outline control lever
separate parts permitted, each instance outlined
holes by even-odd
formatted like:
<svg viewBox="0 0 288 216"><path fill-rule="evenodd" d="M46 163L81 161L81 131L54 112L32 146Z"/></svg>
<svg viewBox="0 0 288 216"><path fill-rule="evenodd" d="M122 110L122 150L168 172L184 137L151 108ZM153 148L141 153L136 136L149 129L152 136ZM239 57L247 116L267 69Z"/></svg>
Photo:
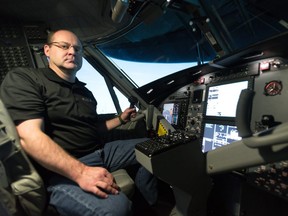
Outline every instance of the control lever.
<svg viewBox="0 0 288 216"><path fill-rule="evenodd" d="M147 130L152 130L153 128L153 120L154 110L154 106L152 105L148 105L146 116L146 124Z"/></svg>
<svg viewBox="0 0 288 216"><path fill-rule="evenodd" d="M138 103L138 99L136 97L132 96L131 95L128 99L128 100L130 103L130 108L134 108L137 103Z"/></svg>
<svg viewBox="0 0 288 216"><path fill-rule="evenodd" d="M136 121L142 118L145 118L146 116L146 120L147 130L151 130L153 127L153 117L154 107L153 105L149 105L147 109L131 120L132 121ZM136 97L132 96L131 95L128 99L128 100L130 103L130 108L134 108L137 103L138 103L138 99Z"/></svg>
<svg viewBox="0 0 288 216"><path fill-rule="evenodd" d="M128 100L130 103L129 109L130 108L134 108L137 103L138 103L138 99L134 96L130 96L128 99ZM138 121L140 119L144 118L145 116L143 113L139 114L141 113L137 113L137 116L133 118L131 118L131 121Z"/></svg>

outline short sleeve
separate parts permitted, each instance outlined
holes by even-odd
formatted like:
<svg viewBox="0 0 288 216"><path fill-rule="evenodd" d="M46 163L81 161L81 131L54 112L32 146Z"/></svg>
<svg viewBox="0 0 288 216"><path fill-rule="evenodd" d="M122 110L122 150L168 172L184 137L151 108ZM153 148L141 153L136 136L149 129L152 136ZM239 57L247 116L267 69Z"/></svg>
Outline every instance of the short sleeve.
<svg viewBox="0 0 288 216"><path fill-rule="evenodd" d="M1 99L5 105L13 120L16 125L20 122L30 119L32 119L44 117L45 108L42 96L43 86L41 86L41 81L32 69L22 68L17 68L8 72L1 85Z"/></svg>

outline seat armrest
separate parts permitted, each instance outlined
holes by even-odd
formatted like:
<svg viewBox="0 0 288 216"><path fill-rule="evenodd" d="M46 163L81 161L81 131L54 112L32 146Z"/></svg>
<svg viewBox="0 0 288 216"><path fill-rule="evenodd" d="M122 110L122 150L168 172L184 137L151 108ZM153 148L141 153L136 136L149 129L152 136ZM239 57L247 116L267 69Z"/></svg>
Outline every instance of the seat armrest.
<svg viewBox="0 0 288 216"><path fill-rule="evenodd" d="M112 174L114 177L117 184L120 188L123 193L129 198L132 198L133 195L135 190L135 186L134 182L125 169L122 169L112 172Z"/></svg>

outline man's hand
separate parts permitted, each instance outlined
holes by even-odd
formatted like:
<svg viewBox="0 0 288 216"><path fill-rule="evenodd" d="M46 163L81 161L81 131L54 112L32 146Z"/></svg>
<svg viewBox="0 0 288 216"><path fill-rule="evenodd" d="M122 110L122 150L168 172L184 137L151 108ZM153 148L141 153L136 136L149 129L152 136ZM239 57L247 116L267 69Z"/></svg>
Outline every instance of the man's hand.
<svg viewBox="0 0 288 216"><path fill-rule="evenodd" d="M99 197L106 198L110 194L119 194L119 188L115 182L113 176L106 169L99 167L90 167L85 165L78 160L71 156L42 131L43 125L43 119L33 119L31 120L27 120L23 122L17 126L17 131L19 135L22 148L32 157L39 163L44 167L50 170L66 177L76 182L84 191L90 192L99 196ZM31 130L33 132L31 135Z"/></svg>
<svg viewBox="0 0 288 216"><path fill-rule="evenodd" d="M88 192L90 192L102 198L107 198L109 193L110 194L118 194L119 192L119 188L117 184L115 183L113 175L106 170L105 168L97 167L93 167L85 166L85 167L80 176L76 180L76 181L82 189Z"/></svg>
<svg viewBox="0 0 288 216"><path fill-rule="evenodd" d="M135 118L136 116L136 109L134 108L127 108L127 110L126 108L122 114L121 113L121 118L126 122L130 121L130 118Z"/></svg>
<svg viewBox="0 0 288 216"><path fill-rule="evenodd" d="M98 131L108 131L117 127L122 124L129 122L131 118L135 118L136 116L136 109L134 108L129 108L125 109L123 113L122 113L118 116L117 117L106 121L105 124L106 125L98 125Z"/></svg>

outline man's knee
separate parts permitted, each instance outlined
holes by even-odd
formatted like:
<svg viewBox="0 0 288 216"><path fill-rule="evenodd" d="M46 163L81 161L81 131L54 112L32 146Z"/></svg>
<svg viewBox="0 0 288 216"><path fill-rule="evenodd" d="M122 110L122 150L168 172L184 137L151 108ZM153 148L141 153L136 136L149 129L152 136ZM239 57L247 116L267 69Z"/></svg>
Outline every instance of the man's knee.
<svg viewBox="0 0 288 216"><path fill-rule="evenodd" d="M106 201L105 205L101 206L100 214L98 215L102 215L121 216L131 216L132 214L132 202L122 193L118 194L120 195L111 195L106 199L104 200Z"/></svg>
<svg viewBox="0 0 288 216"><path fill-rule="evenodd" d="M123 216L132 215L132 204L130 200L122 193L115 195L111 195L106 199L102 199L92 194L79 190L74 190L70 191L62 187L57 187L57 186L53 188L50 199L50 204L55 207L60 214L64 216L66 215L73 216L100 216L105 215L114 216L112 215L119 216Z"/></svg>

